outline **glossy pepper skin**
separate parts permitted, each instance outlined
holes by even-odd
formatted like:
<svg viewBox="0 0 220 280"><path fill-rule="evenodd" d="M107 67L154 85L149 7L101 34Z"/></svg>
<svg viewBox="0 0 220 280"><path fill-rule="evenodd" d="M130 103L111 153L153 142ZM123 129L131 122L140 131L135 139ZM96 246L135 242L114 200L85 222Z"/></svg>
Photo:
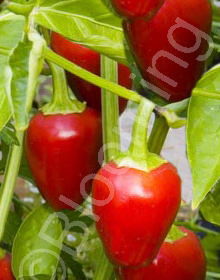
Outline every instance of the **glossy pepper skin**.
<svg viewBox="0 0 220 280"><path fill-rule="evenodd" d="M206 54L208 46L207 40L200 37L210 35L212 19L212 12L210 4L208 0L165 0L165 2L157 14L150 21L138 20L132 22L124 21L123 25L126 37L132 53L144 79L151 84L147 86L162 97L170 101L179 101L190 96L192 90L203 73L205 65L205 59L199 56Z"/></svg>
<svg viewBox="0 0 220 280"><path fill-rule="evenodd" d="M0 261L0 280L15 280L15 279L12 273L11 266L11 256L8 254L6 254L5 257L3 257Z"/></svg>
<svg viewBox="0 0 220 280"><path fill-rule="evenodd" d="M111 3L118 15L124 18L129 19L135 20L136 19L143 19L148 20L154 16L161 7L164 2L164 0L111 0Z"/></svg>
<svg viewBox="0 0 220 280"><path fill-rule="evenodd" d="M111 162L100 169L95 178L93 184L93 212L100 218L96 223L96 227L105 249L106 254L112 263L117 266L135 267L139 267L147 265L154 259L171 226L179 208L181 196L181 181L174 166L169 163L165 163L155 169L148 172L126 167L119 167L114 163ZM102 205L96 201L106 203Z"/></svg>
<svg viewBox="0 0 220 280"><path fill-rule="evenodd" d="M83 46L76 43L70 41L58 34L53 32L51 39L51 45L54 51L60 55L71 61L81 67L95 74L100 76L100 54ZM97 110L101 112L101 89L98 87L70 73L67 73L67 77L69 85L77 97L81 101L86 101L88 106ZM130 72L129 68L121 64L118 64L118 71L119 75L118 78L119 84L131 90L132 85L132 81L130 77L131 72ZM125 109L127 104L127 100L119 97L119 110L121 114Z"/></svg>
<svg viewBox="0 0 220 280"><path fill-rule="evenodd" d="M75 203L79 204L84 200L80 191L80 184L84 177L97 171L99 167L98 160L98 153L102 144L102 132L100 115L95 109L87 108L84 112L80 113L61 115L48 115L46 116L41 113L36 114L31 121L26 136L26 141L25 146L27 159L35 182L46 201L56 210L67 209L71 210L72 207L59 200L61 194ZM90 188L91 184L91 179L87 187Z"/></svg>
<svg viewBox="0 0 220 280"><path fill-rule="evenodd" d="M116 268L116 274L118 275L118 279L123 280L147 280L145 279L154 280L206 280L206 261L204 253L199 240L196 235L192 232L186 229L182 228L182 231L186 233L186 236L178 240L173 243L164 242L157 256L153 262L149 266L142 268L138 269L124 268Z"/></svg>

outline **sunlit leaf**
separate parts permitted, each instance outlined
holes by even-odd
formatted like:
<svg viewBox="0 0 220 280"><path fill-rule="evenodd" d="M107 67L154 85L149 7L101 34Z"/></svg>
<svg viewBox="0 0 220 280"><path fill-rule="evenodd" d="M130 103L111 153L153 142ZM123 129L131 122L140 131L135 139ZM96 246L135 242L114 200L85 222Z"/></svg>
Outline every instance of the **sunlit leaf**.
<svg viewBox="0 0 220 280"><path fill-rule="evenodd" d="M40 0L39 5L36 9L33 14L35 22L56 32L57 32L74 41L82 44L92 49L115 59L124 63L126 63L123 41L124 37L121 24L121 19L108 10L108 8L103 4L101 0L70 0L66 1L52 0Z"/></svg>

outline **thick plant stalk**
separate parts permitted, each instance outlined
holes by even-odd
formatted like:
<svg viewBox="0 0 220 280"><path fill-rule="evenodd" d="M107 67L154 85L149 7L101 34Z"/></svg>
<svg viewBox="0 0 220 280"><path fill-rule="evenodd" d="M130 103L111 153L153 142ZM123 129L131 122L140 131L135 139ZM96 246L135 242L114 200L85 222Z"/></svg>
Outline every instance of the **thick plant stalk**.
<svg viewBox="0 0 220 280"><path fill-rule="evenodd" d="M119 113L118 96L113 94L105 89L102 89L102 110L103 132L104 154L106 164L110 161L112 157L115 157L120 151L120 143L119 120ZM109 81L118 82L118 78L117 63L109 58L102 56L101 59L101 67L102 77Z"/></svg>
<svg viewBox="0 0 220 280"><path fill-rule="evenodd" d="M105 163L109 162L112 158L116 156L120 150L120 144L119 121L118 97L110 92L102 88L102 117L103 129L104 159ZM98 263L99 265L94 276L94 280L109 280L113 273L113 268L105 255L105 254L103 249L101 245L99 254ZM102 77L113 82L117 83L118 78L117 63L114 61L104 56L101 56L101 69Z"/></svg>
<svg viewBox="0 0 220 280"><path fill-rule="evenodd" d="M113 268L111 264L109 262L104 252L104 250L101 244L100 243L100 247L97 249L99 250L98 259L97 261L98 267L95 273L94 280L110 280L112 279L112 275L114 275Z"/></svg>
<svg viewBox="0 0 220 280"><path fill-rule="evenodd" d="M127 152L119 156L116 160L117 164L121 167L125 166L142 170L146 172L150 171L150 170L158 167L162 164L166 162L166 161L157 155L153 153L149 152L147 144L147 134L149 121L155 106L154 104L149 104L144 97L139 106L134 122L132 134L132 138L130 146Z"/></svg>
<svg viewBox="0 0 220 280"><path fill-rule="evenodd" d="M155 153L159 155L160 154L167 136L169 132L169 126L166 119L161 115L156 114L155 120L154 123L148 142L148 147L150 152ZM188 106L189 100L190 99L186 99L184 100L176 103L172 103L164 107L175 111L176 114L180 114L184 112Z"/></svg>
<svg viewBox="0 0 220 280"><path fill-rule="evenodd" d="M88 71L69 61L61 56L60 56L48 48L45 51L44 55L46 59L62 67L66 70L91 83L108 91L110 91L120 96L133 101L137 103L139 103L141 99L141 96L137 93L131 90L129 90L117 84L112 81L106 81L104 77L100 77Z"/></svg>
<svg viewBox="0 0 220 280"><path fill-rule="evenodd" d="M139 106L138 109L134 122L132 134L132 141L130 145L129 150L131 154L138 157L144 155L144 158L147 158L149 152L146 146L147 138L147 129L153 110L155 107L154 103L150 104L145 100L147 99L142 98L142 101Z"/></svg>
<svg viewBox="0 0 220 280"><path fill-rule="evenodd" d="M169 131L169 127L165 118L161 116L156 116L156 118L154 122L154 125L152 129L151 134L148 141L148 147L150 152L155 153L159 155L160 154Z"/></svg>
<svg viewBox="0 0 220 280"><path fill-rule="evenodd" d="M1 186L0 195L0 218L1 216L0 225L0 240L1 242L4 234L4 232L5 226L11 205L12 198L13 196L14 188L18 174L23 150L23 144L24 132L17 132L17 137L20 145L18 146L14 144L11 147L10 152L8 156L8 159L5 172L3 181Z"/></svg>

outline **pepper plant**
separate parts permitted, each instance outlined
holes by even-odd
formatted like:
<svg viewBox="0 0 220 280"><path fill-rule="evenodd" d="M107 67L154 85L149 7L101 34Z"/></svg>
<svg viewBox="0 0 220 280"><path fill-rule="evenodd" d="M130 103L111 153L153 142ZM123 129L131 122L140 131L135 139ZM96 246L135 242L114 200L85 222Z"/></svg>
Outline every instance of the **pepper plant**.
<svg viewBox="0 0 220 280"><path fill-rule="evenodd" d="M220 279L219 257L220 239L220 134L219 130L220 108L220 2L216 0L159 1L83 0L5 0L0 3L0 169L1 178L0 195L0 279L37 279L152 280L170 279L209 280ZM192 171L193 187L192 204L181 203L181 181L175 167L160 155L170 128L175 129L186 126L187 157ZM127 152L121 152L121 135L119 127L119 117L129 100L129 106L137 108L130 147ZM154 116L153 128L149 129L149 121Z"/></svg>

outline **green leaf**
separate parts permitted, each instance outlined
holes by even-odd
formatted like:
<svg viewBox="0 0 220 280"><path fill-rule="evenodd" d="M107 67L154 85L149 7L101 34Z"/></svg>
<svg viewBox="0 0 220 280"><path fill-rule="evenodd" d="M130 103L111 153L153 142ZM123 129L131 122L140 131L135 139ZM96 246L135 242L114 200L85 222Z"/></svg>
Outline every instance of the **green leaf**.
<svg viewBox="0 0 220 280"><path fill-rule="evenodd" d="M0 89L0 130L2 130L2 129L9 120L11 116L11 111L7 96L6 97L5 91L1 88ZM2 70L2 66L0 61L0 67ZM2 86L0 85L0 88ZM0 80L0 82L1 85L1 82ZM0 79L1 80L1 78Z"/></svg>
<svg viewBox="0 0 220 280"><path fill-rule="evenodd" d="M214 67L204 75L203 76L197 84L196 87L196 89L201 89L206 91L208 92L203 92L199 94L201 95L207 95L213 98L216 97L214 98L220 99L220 97L218 96L220 93L220 82L219 78L220 72L220 64L218 64L218 65ZM216 96L213 95L215 92Z"/></svg>
<svg viewBox="0 0 220 280"><path fill-rule="evenodd" d="M68 266L72 272L72 274L77 278L75 279L86 280L86 277L83 271L83 268L81 264L75 260L73 258L70 254L67 253L63 250L61 254L61 258ZM73 249L71 248L70 248L71 250Z"/></svg>
<svg viewBox="0 0 220 280"><path fill-rule="evenodd" d="M11 80L10 72L8 66L8 61L12 51L17 45L20 40L21 40L23 32L25 22L24 17L20 16L10 13L4 13L0 15L0 67L1 71L0 80L0 131L4 127L9 120L11 116L11 109L8 100L7 95L9 91L10 87L10 78Z"/></svg>
<svg viewBox="0 0 220 280"><path fill-rule="evenodd" d="M220 19L220 6L216 4L219 3L218 0L217 1L215 0L210 0L210 2L212 6L213 16L213 20L218 21L219 23Z"/></svg>
<svg viewBox="0 0 220 280"><path fill-rule="evenodd" d="M166 238L166 242L173 243L178 240L184 237L185 235L186 237L186 234L180 230L177 226L173 225L172 225L171 229L168 234Z"/></svg>
<svg viewBox="0 0 220 280"><path fill-rule="evenodd" d="M23 151L20 167L19 172L19 177L20 177L34 184L33 178L30 171L26 158L25 153L25 151ZM0 144L0 149L2 153L2 157L0 161L0 174L2 174L5 170L7 160L9 153L9 148L8 144L3 141Z"/></svg>
<svg viewBox="0 0 220 280"><path fill-rule="evenodd" d="M43 26L61 34L66 37L72 40L110 57L116 60L126 64L126 60L123 43L124 37L121 24L121 19L109 11L107 7L103 4L101 0L71 0L67 1L53 0L39 0L39 6L35 10L33 14L35 22Z"/></svg>
<svg viewBox="0 0 220 280"><path fill-rule="evenodd" d="M12 74L11 90L11 94L9 98L11 102L12 106L13 114L15 121L15 127L18 129L22 129L26 128L28 121L28 115L26 111L26 102L28 86L29 70L29 58L30 52L32 48L32 43L26 39L24 42L20 42L18 46L15 50L9 61L13 75Z"/></svg>
<svg viewBox="0 0 220 280"><path fill-rule="evenodd" d="M220 234L215 235L211 234L209 234L204 238L201 240L202 244L205 251L207 262L207 270L210 271L218 273L220 273L219 259L220 241Z"/></svg>
<svg viewBox="0 0 220 280"><path fill-rule="evenodd" d="M12 246L14 238L19 228L22 221L20 217L14 212L10 212L8 217L4 233L3 240L4 243L9 245Z"/></svg>
<svg viewBox="0 0 220 280"><path fill-rule="evenodd" d="M36 93L36 89L38 81L38 78L42 69L44 59L43 58L43 51L46 44L45 40L35 31L31 30L28 35L29 38L25 37L23 41L19 43L17 47L14 51L9 60L10 65L12 73L11 87L11 91L8 96L12 111L15 122L16 129L22 131L26 129L28 125L28 115L31 109L33 100Z"/></svg>
<svg viewBox="0 0 220 280"><path fill-rule="evenodd" d="M36 0L14 0L7 3L7 8L11 11L16 14L21 14L27 16L28 16L34 7Z"/></svg>
<svg viewBox="0 0 220 280"><path fill-rule="evenodd" d="M218 180L218 182L214 188L209 193L205 199L201 204L200 209L204 218L211 223L215 224L220 226L220 183Z"/></svg>
<svg viewBox="0 0 220 280"><path fill-rule="evenodd" d="M112 8L111 0L102 0L102 1L110 11L116 14L116 13L113 7Z"/></svg>
<svg viewBox="0 0 220 280"><path fill-rule="evenodd" d="M30 170L27 161L25 153L25 151L23 151L20 167L19 172L19 177L20 177L28 181L33 184L35 184Z"/></svg>
<svg viewBox="0 0 220 280"><path fill-rule="evenodd" d="M1 132L0 130L0 139L6 143L8 145L13 145L11 144L19 145L19 142L15 134L15 131L13 125L12 126L9 122L2 130Z"/></svg>
<svg viewBox="0 0 220 280"><path fill-rule="evenodd" d="M192 172L193 182L193 208L197 208L220 177L220 109L220 65L213 68L207 73L203 77L199 82L194 90L189 104L187 126L187 143L188 157Z"/></svg>
<svg viewBox="0 0 220 280"><path fill-rule="evenodd" d="M62 246L62 227L60 222L57 216L48 206L44 205L39 207L30 213L23 222L19 230L16 235L13 246L12 265L14 275L18 278L23 276L28 277L36 275L46 275L53 276L56 270L59 260L61 250Z"/></svg>
<svg viewBox="0 0 220 280"><path fill-rule="evenodd" d="M40 275L34 275L34 277L32 276L27 276L23 277L23 276L16 279L21 280L34 280L32 279L37 280L51 280L51 277L47 275L42 275L42 274Z"/></svg>

